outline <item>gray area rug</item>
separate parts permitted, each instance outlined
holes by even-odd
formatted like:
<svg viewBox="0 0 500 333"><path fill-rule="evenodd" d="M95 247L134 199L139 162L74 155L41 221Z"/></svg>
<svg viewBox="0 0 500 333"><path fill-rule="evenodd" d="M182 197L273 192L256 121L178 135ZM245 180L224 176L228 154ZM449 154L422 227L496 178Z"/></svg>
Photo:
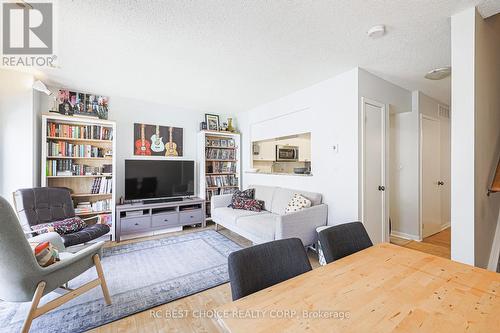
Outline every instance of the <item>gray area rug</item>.
<svg viewBox="0 0 500 333"><path fill-rule="evenodd" d="M60 307L34 320L30 332L82 332L148 309L228 282L227 257L231 252L241 249L239 245L213 230L204 230L183 235L113 247L104 249L102 264L113 304L106 307L100 288L95 288ZM29 308L29 303L5 303L0 303L0 332L19 332ZM70 287L77 287L97 277L94 269L91 269L70 282ZM42 304L58 296L58 294L52 293L42 297Z"/></svg>

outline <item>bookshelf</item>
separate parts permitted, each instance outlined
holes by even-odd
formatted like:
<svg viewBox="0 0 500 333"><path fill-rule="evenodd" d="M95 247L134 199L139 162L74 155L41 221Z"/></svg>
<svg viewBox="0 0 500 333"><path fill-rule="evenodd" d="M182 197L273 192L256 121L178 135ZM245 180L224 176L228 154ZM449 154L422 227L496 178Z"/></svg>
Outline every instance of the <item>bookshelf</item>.
<svg viewBox="0 0 500 333"><path fill-rule="evenodd" d="M111 232L100 239L107 240L115 240L115 213L116 163L115 159L116 145L116 123L112 121L90 118L65 116L53 113L43 113L42 118L41 180L41 185L49 187L65 187L70 189L76 214L84 218L95 216L100 216L102 221L110 224ZM94 223L93 219L88 223Z"/></svg>
<svg viewBox="0 0 500 333"><path fill-rule="evenodd" d="M198 133L198 160L200 164L198 169L199 177L198 181L199 187L199 196L205 200L206 204L206 217L210 220L210 204L212 195L226 194L230 194L241 187L240 134L227 132L207 131L202 131Z"/></svg>

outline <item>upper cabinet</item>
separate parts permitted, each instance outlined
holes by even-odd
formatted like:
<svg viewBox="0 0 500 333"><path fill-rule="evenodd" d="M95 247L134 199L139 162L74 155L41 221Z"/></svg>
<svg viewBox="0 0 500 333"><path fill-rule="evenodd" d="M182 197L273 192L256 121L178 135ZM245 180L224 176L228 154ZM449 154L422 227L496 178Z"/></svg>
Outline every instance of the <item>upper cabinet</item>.
<svg viewBox="0 0 500 333"><path fill-rule="evenodd" d="M265 161L275 161L275 151L276 143L273 141L257 141L253 143L253 158L254 160Z"/></svg>

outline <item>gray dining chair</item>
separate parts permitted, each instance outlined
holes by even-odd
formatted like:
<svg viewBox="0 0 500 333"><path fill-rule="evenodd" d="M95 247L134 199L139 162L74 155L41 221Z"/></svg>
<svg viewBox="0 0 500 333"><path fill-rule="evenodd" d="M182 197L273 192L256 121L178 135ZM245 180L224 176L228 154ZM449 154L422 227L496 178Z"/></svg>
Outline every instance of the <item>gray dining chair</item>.
<svg viewBox="0 0 500 333"><path fill-rule="evenodd" d="M303 244L299 238L288 238L290 239L277 240L257 245L237 251L231 253L228 258L228 266L232 296L233 301L304 273L312 270L312 268Z"/></svg>
<svg viewBox="0 0 500 333"><path fill-rule="evenodd" d="M319 245L323 253L326 263L330 263L334 261L362 250L369 247L374 246L364 226L361 222L352 222L329 227L322 230L318 233Z"/></svg>
<svg viewBox="0 0 500 333"><path fill-rule="evenodd" d="M106 283L100 260L104 241L94 244L76 253L67 253L61 239L57 233L48 233L28 239L26 238L22 228L11 206L4 198L0 196L0 299L9 302L31 302L30 309L22 328L23 333L28 332L34 319L84 293L100 285L107 305L111 304L111 300ZM39 306L40 299L45 295L59 288L71 280L94 266L99 277L51 301ZM60 252L61 260L47 267L41 267L38 263L29 242L41 242L50 241Z"/></svg>
<svg viewBox="0 0 500 333"><path fill-rule="evenodd" d="M14 201L17 212L23 228L26 232L30 231L32 226L65 219L75 217L75 213L73 203L69 189L60 187L39 187L35 188L21 189L14 192ZM106 234L110 231L110 226L103 224L91 224L81 230L76 232L61 235L65 247L73 246L86 243L96 239ZM83 220L88 221L96 218L95 216Z"/></svg>

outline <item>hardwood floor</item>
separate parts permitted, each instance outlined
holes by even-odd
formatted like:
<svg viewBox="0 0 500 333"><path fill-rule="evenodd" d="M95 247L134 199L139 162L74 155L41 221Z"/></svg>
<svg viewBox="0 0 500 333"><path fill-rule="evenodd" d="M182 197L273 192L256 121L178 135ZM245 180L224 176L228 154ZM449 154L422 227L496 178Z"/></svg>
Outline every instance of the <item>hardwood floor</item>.
<svg viewBox="0 0 500 333"><path fill-rule="evenodd" d="M451 243L451 228L448 228L434 235L424 238L422 242L408 240L392 236L391 237L391 243L419 251L431 254L445 258L450 259L451 255L450 253Z"/></svg>
<svg viewBox="0 0 500 333"><path fill-rule="evenodd" d="M150 309L94 329L88 332L97 333L140 332L220 332L219 327L212 318L211 310L231 301L231 295L229 283L226 284ZM425 239L421 242L409 241L391 237L391 243L447 258L450 257L450 228ZM252 244L244 238L225 229L220 229L219 232L241 245L245 247ZM124 241L119 244L122 244L178 235L181 232L170 234ZM313 251L308 251L309 258L314 269L319 266L317 256ZM187 228L181 233L201 231L201 228ZM181 316L181 318L167 318L168 314ZM116 243L110 243L106 246L116 246ZM214 225L210 225L206 229L213 229Z"/></svg>
<svg viewBox="0 0 500 333"><path fill-rule="evenodd" d="M147 310L97 328L89 331L93 333L144 332L220 332L219 327L212 318L210 311L222 305L231 301L231 294L229 282L220 286ZM171 237L181 233L192 232L208 229L214 229L214 225L212 223L204 229L198 228L186 228L181 232L123 241L118 244L113 242L109 243L105 246L110 247L135 242L166 237ZM226 229L219 229L219 232L244 247L252 245L250 241ZM312 251L308 251L309 259L314 269L319 266L317 255ZM183 318L165 318L170 314L176 314L184 316Z"/></svg>

